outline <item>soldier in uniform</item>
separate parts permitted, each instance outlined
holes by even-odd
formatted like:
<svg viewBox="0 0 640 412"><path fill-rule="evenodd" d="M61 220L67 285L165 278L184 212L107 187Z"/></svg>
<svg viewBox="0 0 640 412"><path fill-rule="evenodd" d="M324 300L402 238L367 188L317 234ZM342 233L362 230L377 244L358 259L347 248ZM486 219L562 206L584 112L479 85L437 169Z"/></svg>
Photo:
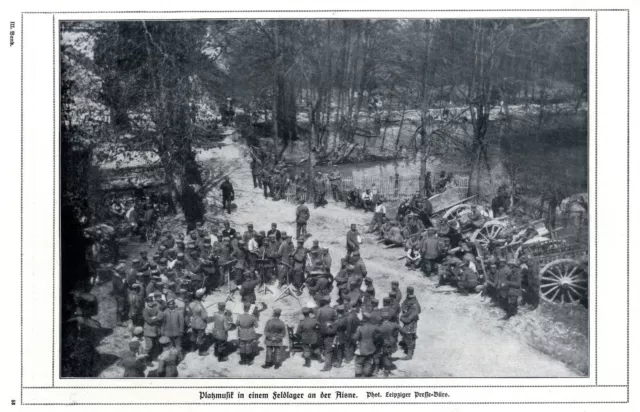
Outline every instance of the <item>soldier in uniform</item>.
<svg viewBox="0 0 640 412"><path fill-rule="evenodd" d="M362 314L362 325L360 325L354 334L353 339L357 343L358 353L356 357L355 370L355 377L368 377L372 376L374 368L374 356L377 350L376 343L379 340L380 330L377 326L370 323L370 314L366 312Z"/></svg>
<svg viewBox="0 0 640 412"><path fill-rule="evenodd" d="M191 342L195 345L193 349L198 350L199 356L204 356L208 353L204 350L205 336L205 330L207 326L207 319L208 317L206 309L202 303L202 298L205 291L204 289L198 289L195 293L195 297L193 301L189 303L190 326L192 331Z"/></svg>
<svg viewBox="0 0 640 412"><path fill-rule="evenodd" d="M331 370L333 348L336 331L333 323L336 317L336 313L334 309L330 307L331 297L325 294L320 301L320 307L316 311L316 317L319 326L320 340L320 345L324 352L325 365L324 366L323 371Z"/></svg>
<svg viewBox="0 0 640 412"><path fill-rule="evenodd" d="M305 240L307 232L307 223L310 217L310 213L308 208L305 204L304 198L299 199L299 205L296 210L296 238L299 240Z"/></svg>
<svg viewBox="0 0 640 412"><path fill-rule="evenodd" d="M244 282L241 284L240 289L241 301L245 303L254 304L256 300L255 288L259 286L261 282L261 280L255 276L255 272L247 271L244 276Z"/></svg>
<svg viewBox="0 0 640 412"><path fill-rule="evenodd" d="M360 256L360 252L358 251L354 251L352 256L351 257L351 263L354 267L354 273L362 279L366 277L368 272L367 271L366 266L363 260Z"/></svg>
<svg viewBox="0 0 640 412"><path fill-rule="evenodd" d="M262 188L262 184L260 176L261 171L260 170L260 163L256 157L253 157L251 164L250 163L251 168L251 172L253 180L254 188Z"/></svg>
<svg viewBox="0 0 640 412"><path fill-rule="evenodd" d="M304 317L299 324L296 331L296 335L300 340L303 347L303 357L305 361L304 366L309 368L311 365L311 359L314 354L319 355L318 340L318 322L316 318L310 318L311 309L307 307L303 307L302 312Z"/></svg>
<svg viewBox="0 0 640 412"><path fill-rule="evenodd" d="M293 253L295 249L291 236L285 236L283 241L280 245L278 249L278 258L280 263L278 266L278 280L279 282L278 287L282 287L287 281L287 275L289 271L290 258Z"/></svg>
<svg viewBox="0 0 640 412"><path fill-rule="evenodd" d="M281 310L280 308L274 308L273 313L273 317L267 321L264 331L266 351L265 364L261 367L267 369L275 365L275 369L279 369L283 361L283 351L282 353L283 341L287 330L284 322L280 320Z"/></svg>
<svg viewBox="0 0 640 412"><path fill-rule="evenodd" d="M129 344L129 352L125 353L121 360L121 364L124 369L123 378L134 377L145 377L144 371L146 367L144 362L137 356L140 348L140 342L135 341L131 341Z"/></svg>
<svg viewBox="0 0 640 412"><path fill-rule="evenodd" d="M420 251L422 258L422 269L424 274L429 278L433 273L437 273L437 265L436 261L439 256L439 243L436 234L436 229L430 227L427 231L427 237L422 241Z"/></svg>
<svg viewBox="0 0 640 412"><path fill-rule="evenodd" d="M168 337L178 352L181 353L182 349L182 336L185 330L184 315L176 306L174 298L167 301L167 307L164 312L162 320L161 332L162 336Z"/></svg>
<svg viewBox="0 0 640 412"><path fill-rule="evenodd" d="M410 285L407 289L407 296L401 306L401 313L400 320L403 324L402 330L403 334L403 338L407 349L407 356L403 359L408 360L412 360L415 348L417 336L417 324L421 310L420 306L414 294L414 288Z"/></svg>
<svg viewBox="0 0 640 412"><path fill-rule="evenodd" d="M156 352L157 348L157 343L160 333L160 326L162 323L162 314L158 308L158 304L153 297L148 297L145 307L142 313L144 321L145 348L151 359Z"/></svg>
<svg viewBox="0 0 640 412"><path fill-rule="evenodd" d="M180 355L178 351L172 346L171 341L168 337L164 336L159 339L159 342L162 346L163 351L158 357L158 366L155 373L157 377L173 378L178 377L178 373L177 366L179 362Z"/></svg>
<svg viewBox="0 0 640 412"><path fill-rule="evenodd" d="M333 199L336 203L341 200L340 186L341 182L341 175L336 164L335 166L334 164L332 172L328 176L330 183Z"/></svg>
<svg viewBox="0 0 640 412"><path fill-rule="evenodd" d="M349 304L344 309L349 311L346 316L345 341L345 352L344 359L346 363L350 363L353 360L357 343L354 338L354 335L361 323L358 317L358 308Z"/></svg>
<svg viewBox="0 0 640 412"><path fill-rule="evenodd" d="M268 168L267 165L264 165L261 172L261 177L263 188L264 196L266 199L269 195L273 196L273 192L271 172Z"/></svg>
<svg viewBox="0 0 640 412"><path fill-rule="evenodd" d="M391 320L389 312L383 310L381 313L382 321L380 328L381 343L380 360L380 365L383 369L385 377L389 376L393 367L392 356L397 350L397 338L402 329L398 323Z"/></svg>
<svg viewBox="0 0 640 412"><path fill-rule="evenodd" d="M214 349L214 355L218 360L219 362L223 362L227 360L226 351L226 345L228 337L228 331L232 328L225 310L226 305L224 301L217 304L218 308L218 312L214 313L212 317L213 328L212 335L214 341L213 345Z"/></svg>
<svg viewBox="0 0 640 412"><path fill-rule="evenodd" d="M304 239L298 239L298 246L294 252L291 256L293 271L293 277L292 282L294 286L297 290L297 294L300 295L305 281L305 276L304 272L307 259L307 251L304 247Z"/></svg>
<svg viewBox="0 0 640 412"><path fill-rule="evenodd" d="M348 295L351 306L357 310L359 309L362 304L363 294L362 290L360 289L357 280L350 280L349 285L350 289Z"/></svg>
<svg viewBox="0 0 640 412"><path fill-rule="evenodd" d="M128 293L128 307L129 311L128 314L132 327L141 326L145 323L142 315L144 307L144 299L141 293L142 289L142 285L138 283L135 283L130 285Z"/></svg>
<svg viewBox="0 0 640 412"><path fill-rule="evenodd" d="M518 267L515 259L512 259L507 262L508 270L506 280L498 286L504 303L506 313L502 320L507 320L516 315L518 306L518 299L521 294L521 290L522 286L521 281L521 271Z"/></svg>
<svg viewBox="0 0 640 412"><path fill-rule="evenodd" d="M345 309L344 305L338 305L336 308L336 318L333 324L336 333L333 350L333 358L332 367L341 368L345 353L345 345L347 341L346 337L347 323L347 317L345 314Z"/></svg>
<svg viewBox="0 0 640 412"><path fill-rule="evenodd" d="M232 260L236 259L236 263L234 269L234 280L237 285L241 285L244 279L243 276L244 272L247 267L248 256L248 252L245 246L244 241L240 240L238 242L238 248L233 251L230 256Z"/></svg>
<svg viewBox="0 0 640 412"><path fill-rule="evenodd" d="M348 232L347 230L346 239L347 257L351 257L351 254L359 250L360 246L358 239L359 233L356 224L351 224L350 230Z"/></svg>
<svg viewBox="0 0 640 412"><path fill-rule="evenodd" d="M256 317L249 313L252 304L248 302L244 302L243 307L244 313L238 316L236 323L238 330L238 340L239 342L238 351L240 355L239 365L252 365L255 354L255 341L257 337L255 330L259 325Z"/></svg>

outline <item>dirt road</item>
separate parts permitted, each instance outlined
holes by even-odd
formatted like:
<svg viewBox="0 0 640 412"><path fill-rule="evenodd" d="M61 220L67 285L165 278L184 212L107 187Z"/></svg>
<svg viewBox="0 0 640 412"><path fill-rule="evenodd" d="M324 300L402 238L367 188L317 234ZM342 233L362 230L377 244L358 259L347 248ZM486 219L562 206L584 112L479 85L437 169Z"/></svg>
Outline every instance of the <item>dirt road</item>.
<svg viewBox="0 0 640 412"><path fill-rule="evenodd" d="M398 249L386 249L376 244L373 239L364 237L361 253L374 284L377 296L387 296L391 280L398 279L403 293L408 285L413 285L422 307L418 329L418 340L414 358L411 362L397 360L393 377L572 377L581 375L575 369L532 347L524 333L528 316L533 317L535 313L521 315L506 322L499 320L503 312L483 301L479 295L460 296L448 288L436 288L436 280L423 277L420 272L407 270L398 258L403 252ZM269 230L271 222L277 222L280 230L295 233L295 206L282 200L277 202L264 198L260 189L254 189L250 173L249 158L244 157L243 146L228 137L222 149L202 153L199 157L209 166L218 170L233 170L231 177L236 193L237 210L227 217L241 234L249 223L253 223L256 230ZM312 368L304 368L300 353L288 359L279 370L260 368L265 359L263 350L251 366L238 366L239 356L234 352L227 362L220 363L212 356L201 357L194 353L188 353L179 367L180 377L248 377L291 378L354 377L353 363L328 372L320 372L322 365L314 361ZM319 239L321 247L328 247L333 260L332 273L338 273L341 258L345 253L345 235L350 223L356 223L362 232L372 216L359 210L347 210L343 204L330 204L317 210L310 206L311 214L308 230L312 236L305 245L309 246L314 239ZM279 291L272 285L273 294L259 295L258 302L265 302L269 308L260 316L260 333L275 306L282 308L282 318L288 325L295 326L301 317L301 305L306 305L311 299L305 290L299 301L290 297L273 302ZM211 314L215 309L215 303L224 300L226 294L218 292L206 298L205 303ZM119 366L113 365L104 371L101 376L118 376ZM217 207L220 203L220 193L215 189L208 200ZM335 303L337 291L335 287L332 296ZM237 335L233 331L229 339L235 339ZM232 310L238 312L242 304ZM233 307L233 302L228 302L228 308ZM125 334L124 330L113 335Z"/></svg>

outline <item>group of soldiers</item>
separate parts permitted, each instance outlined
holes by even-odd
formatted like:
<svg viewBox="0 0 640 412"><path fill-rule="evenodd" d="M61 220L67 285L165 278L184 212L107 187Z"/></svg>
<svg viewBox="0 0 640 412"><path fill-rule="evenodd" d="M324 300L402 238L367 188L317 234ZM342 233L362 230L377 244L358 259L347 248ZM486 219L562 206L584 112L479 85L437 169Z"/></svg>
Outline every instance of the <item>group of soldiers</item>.
<svg viewBox="0 0 640 412"><path fill-rule="evenodd" d="M211 230L201 224L186 236L163 232L156 252L144 251L129 263L122 262L113 268L113 294L117 303L116 317L120 326L128 326L132 336L129 346L130 351L121 358L125 377L142 377L155 359L158 366L147 373L147 377L174 377L178 375L178 366L187 351L194 351L205 357L213 347L213 355L223 363L232 351L238 350L241 365L251 365L258 352L258 318L267 305L256 307L256 288L276 276L279 287L292 286L298 297L306 287L315 304L315 308L302 308L302 317L291 339L296 341L303 355L305 367L310 367L313 358L323 363L323 372L355 360L355 376L372 376L381 371L388 376L394 367L391 355L398 350L399 335L408 360L414 355L420 307L412 287L407 287L404 301L397 281L392 282L390 294L383 298L381 306L359 250L361 238L354 224L347 233L346 255L341 261L341 268L334 277L331 273L331 258L328 248L322 248L316 239L308 250L304 245L306 237L303 233L294 246L291 236L279 230L274 222L269 231L256 231L250 223L242 236L226 222L221 230ZM280 318L282 309L275 307L263 333L266 350L264 368L279 368L285 360L284 340L289 328ZM235 288L229 283L229 296L239 292L243 311L235 320L227 307L228 301L217 303L218 311L210 316L202 300L212 291L228 280L234 280ZM228 341L229 332L237 328L237 340L231 346ZM333 306L331 294L334 287L339 291ZM265 276L264 266L270 269L272 276Z"/></svg>
<svg viewBox="0 0 640 412"><path fill-rule="evenodd" d="M506 320L517 314L519 298L535 307L539 304L537 271L537 264L531 256L524 254L518 258L510 257L500 251L495 245L479 250L475 243L462 236L461 232L480 229L489 218L485 209L475 205L471 205L471 212L454 227L446 219L432 217L432 207L427 198L420 199L417 196L400 204L396 219L390 219L383 213L376 213L370 227L370 232L376 234L380 242L392 247L403 247L405 264L411 270L421 270L425 276L439 275L439 285L453 285L462 296L481 291L485 296L490 296L493 304L503 307L506 313L502 319ZM519 241L525 241L539 234L530 224L521 234L512 234L520 237ZM525 218L517 212L514 218L522 222ZM506 229L505 236L509 235Z"/></svg>

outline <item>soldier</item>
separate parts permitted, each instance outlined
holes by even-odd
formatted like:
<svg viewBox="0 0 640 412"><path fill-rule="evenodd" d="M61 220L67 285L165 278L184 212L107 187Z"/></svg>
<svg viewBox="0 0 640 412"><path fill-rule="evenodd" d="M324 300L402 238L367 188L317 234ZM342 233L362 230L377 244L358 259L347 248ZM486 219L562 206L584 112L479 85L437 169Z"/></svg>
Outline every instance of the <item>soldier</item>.
<svg viewBox="0 0 640 412"><path fill-rule="evenodd" d="M254 229L254 225L250 223L250 224L247 225L247 231L244 232L242 236L242 240L247 244L257 233Z"/></svg>
<svg viewBox="0 0 640 412"><path fill-rule="evenodd" d="M198 350L199 356L206 356L207 354L204 348L205 338L205 332L207 325L207 317L208 317L206 309L201 301L205 291L204 289L198 289L195 293L195 297L193 301L189 303L190 326L192 330L191 341L194 345L194 350Z"/></svg>
<svg viewBox="0 0 640 412"><path fill-rule="evenodd" d="M521 290L522 286L521 281L521 271L518 267L515 259L512 259L507 262L508 268L506 279L507 280L498 286L505 306L506 315L501 320L507 320L516 315L518 306L518 299L521 294Z"/></svg>
<svg viewBox="0 0 640 412"><path fill-rule="evenodd" d="M260 176L260 165L259 160L255 157L253 157L250 165L251 169L251 172L253 180L254 188L262 188L262 184Z"/></svg>
<svg viewBox="0 0 640 412"><path fill-rule="evenodd" d="M347 257L351 257L351 254L355 252L355 251L359 251L360 244L358 239L360 235L357 229L356 224L351 224L350 230L346 233L346 239Z"/></svg>
<svg viewBox="0 0 640 412"><path fill-rule="evenodd" d="M142 315L144 307L144 299L141 294L142 286L138 283L134 283L129 287L128 296L128 314L132 327L142 326L144 324L144 320Z"/></svg>
<svg viewBox="0 0 640 412"><path fill-rule="evenodd" d="M363 279L367 276L367 271L366 266L363 260L360 256L360 252L355 250L351 258L351 263L354 267L354 274L359 277Z"/></svg>
<svg viewBox="0 0 640 412"><path fill-rule="evenodd" d="M133 377L145 377L144 371L146 367L145 364L137 355L140 349L140 342L135 341L131 341L129 344L129 352L125 353L120 362L124 369L123 378Z"/></svg>
<svg viewBox="0 0 640 412"><path fill-rule="evenodd" d="M474 267L469 265L473 262L469 261L464 265L462 266L461 271L460 277L457 283L458 292L462 295L468 295L470 292L475 293L476 288L478 284L478 275Z"/></svg>
<svg viewBox="0 0 640 412"><path fill-rule="evenodd" d="M397 298L397 292L399 293L400 291L395 291L393 290L389 292L389 298L390 302L389 306L390 310L390 320L397 322L399 322L399 317L401 309L400 308L401 302Z"/></svg>
<svg viewBox="0 0 640 412"><path fill-rule="evenodd" d="M261 172L261 178L263 187L263 191L265 199L270 195L273 196L272 179L271 172L268 168L267 165L264 165Z"/></svg>
<svg viewBox="0 0 640 412"><path fill-rule="evenodd" d="M223 205L223 209L227 209L226 210L229 215L231 212L231 202L234 200L235 196L233 185L232 185L228 176L226 176L223 182L220 187L221 192L222 190Z"/></svg>
<svg viewBox="0 0 640 412"><path fill-rule="evenodd" d="M277 228L277 223L272 223L271 225L271 229L267 232L267 236L269 236L274 235L276 240L279 242L281 241L282 237L282 233Z"/></svg>
<svg viewBox="0 0 640 412"><path fill-rule="evenodd" d="M332 367L341 368L345 355L345 346L347 341L346 337L347 323L347 317L345 314L345 305L338 305L336 308L336 318L333 324L336 334L333 349L333 358Z"/></svg>
<svg viewBox="0 0 640 412"><path fill-rule="evenodd" d="M125 327L127 326L124 320L126 318L128 310L128 290L125 275L125 266L120 263L112 272L112 294L116 301L116 324Z"/></svg>
<svg viewBox="0 0 640 412"><path fill-rule="evenodd" d="M158 357L158 366L155 373L157 377L173 378L178 377L178 372L177 367L180 357L178 350L172 346L171 340L168 337L162 336L159 341L163 349L162 353Z"/></svg>
<svg viewBox="0 0 640 412"><path fill-rule="evenodd" d="M259 286L262 281L256 277L254 273L250 271L246 271L244 277L244 282L241 284L240 289L241 301L244 303L255 304L256 300L255 288Z"/></svg>
<svg viewBox="0 0 640 412"><path fill-rule="evenodd" d="M340 186L341 184L341 175L336 164L335 166L334 164L332 172L328 176L330 183L333 200L337 202L341 200Z"/></svg>
<svg viewBox="0 0 640 412"><path fill-rule="evenodd" d="M402 299L402 293L400 289L399 288L399 283L397 280L393 280L391 283L391 291L394 292L395 292L396 300L400 303Z"/></svg>
<svg viewBox="0 0 640 412"><path fill-rule="evenodd" d="M359 287L357 280L352 280L348 283L350 288L348 294L349 300L352 307L357 311L360 307L362 303L362 296L363 292Z"/></svg>
<svg viewBox="0 0 640 412"><path fill-rule="evenodd" d="M380 354L381 354L379 362L383 369L385 378L389 376L394 366L392 360L392 356L397 350L397 338L402 329L399 324L391 320L389 312L383 310L381 314L382 322L380 326L381 349Z"/></svg>
<svg viewBox="0 0 640 412"><path fill-rule="evenodd" d="M422 241L420 250L422 258L422 269L424 274L429 278L433 273L437 273L437 265L436 261L439 256L439 244L436 235L436 229L432 228L428 228L426 237Z"/></svg>
<svg viewBox="0 0 640 412"><path fill-rule="evenodd" d="M278 258L280 263L278 266L278 287L282 287L287 281L287 276L289 269L290 258L293 253L295 249L291 236L285 235L283 241L280 245L278 249Z"/></svg>
<svg viewBox="0 0 640 412"><path fill-rule="evenodd" d="M226 221L223 223L224 227L222 231L222 235L223 237L227 237L230 239L232 239L236 237L236 230L230 226L230 221Z"/></svg>
<svg viewBox="0 0 640 412"><path fill-rule="evenodd" d="M314 318L310 318L311 309L307 307L303 307L302 312L304 317L300 322L296 331L296 335L300 341L303 347L303 357L305 361L304 367L311 367L311 359L314 354L319 355L318 340L318 321Z"/></svg>
<svg viewBox="0 0 640 412"><path fill-rule="evenodd" d="M259 325L256 317L249 313L252 304L244 301L243 308L244 313L238 316L236 322L238 329L238 351L240 355L239 365L252 365L255 354L255 341L257 337L255 330Z"/></svg>
<svg viewBox="0 0 640 412"><path fill-rule="evenodd" d="M280 308L274 308L273 313L273 319L268 320L264 330L266 351L265 364L261 367L267 369L275 365L275 369L279 369L283 361L283 351L282 353L283 341L287 330L284 322L280 320L281 310Z"/></svg>
<svg viewBox="0 0 640 412"><path fill-rule="evenodd" d="M420 306L414 294L414 288L410 285L407 289L407 296L401 307L401 315L400 320L403 324L402 333L403 331L403 337L407 350L407 355L403 360L410 360L413 358L417 336L417 324L421 310Z"/></svg>
<svg viewBox="0 0 640 412"><path fill-rule="evenodd" d="M382 313L379 307L379 300L375 297L371 299L371 301L370 322L375 325L379 325L382 321Z"/></svg>
<svg viewBox="0 0 640 412"><path fill-rule="evenodd" d="M161 335L168 337L178 352L182 352L182 336L185 330L184 315L182 311L177 308L174 299L170 299L167 303L167 307L164 312L162 325L161 328Z"/></svg>
<svg viewBox="0 0 640 412"><path fill-rule="evenodd" d="M359 326L353 336L354 341L357 343L358 349L358 353L356 357L355 372L355 377L368 377L372 376L374 367L373 363L374 361L373 357L377 350L375 342L379 339L380 330L377 326L370 323L370 314L366 312L362 314L362 325Z"/></svg>
<svg viewBox="0 0 640 412"><path fill-rule="evenodd" d="M523 285L525 292L523 296L523 302L532 305L533 309L537 308L539 304L539 290L540 286L539 275L539 267L536 261L526 254L521 257L522 262L521 267L522 271L521 273Z"/></svg>
<svg viewBox="0 0 640 412"><path fill-rule="evenodd" d="M244 279L243 276L245 270L248 266L247 264L248 256L248 252L245 248L244 241L240 240L238 243L238 248L233 251L230 256L231 260L235 259L236 263L234 267L234 278L236 285L241 285Z"/></svg>
<svg viewBox="0 0 640 412"><path fill-rule="evenodd" d="M302 292L302 288L304 284L305 278L304 272L307 259L307 251L304 247L304 240L299 238L298 242L298 246L294 252L291 256L293 271L293 277L292 282L294 286L297 290L297 294L300 295Z"/></svg>
<svg viewBox="0 0 640 412"><path fill-rule="evenodd" d="M349 304L346 304L345 308L348 312L346 316L345 341L345 349L344 360L346 363L350 363L354 357L357 344L356 340L354 339L354 335L359 326L360 326L361 322L357 314L358 312L358 308Z"/></svg>
<svg viewBox="0 0 640 412"><path fill-rule="evenodd" d="M333 363L334 347L337 330L334 322L337 315L333 308L328 306L331 300L329 296L323 298L324 304L322 307L318 309L316 316L318 321L318 327L320 335L320 345L324 352L324 366L320 371L330 371Z"/></svg>
<svg viewBox="0 0 640 412"><path fill-rule="evenodd" d="M341 268L337 275L335 276L334 280L338 289L341 289L346 287L348 290L348 286L347 263L347 259L342 257L341 262Z"/></svg>
<svg viewBox="0 0 640 412"><path fill-rule="evenodd" d="M296 210L296 237L299 241L300 239L305 240L307 233L307 223L310 217L310 213L308 208L305 204L304 198L300 198L299 205Z"/></svg>
<svg viewBox="0 0 640 412"><path fill-rule="evenodd" d="M375 290L371 284L367 285L364 293L362 296L362 308L363 312L371 313L371 312L373 308L373 304L372 302L375 297Z"/></svg>
<svg viewBox="0 0 640 412"><path fill-rule="evenodd" d="M224 301L217 304L219 310L212 317L213 328L212 335L214 341L213 345L214 349L214 355L218 360L219 362L223 362L228 359L225 354L228 335L228 331L232 328L225 310L226 305Z"/></svg>
<svg viewBox="0 0 640 412"><path fill-rule="evenodd" d="M279 244L274 234L268 235L265 251L265 256L270 262L270 266L268 267L267 278L271 278L273 272L277 272L278 258Z"/></svg>

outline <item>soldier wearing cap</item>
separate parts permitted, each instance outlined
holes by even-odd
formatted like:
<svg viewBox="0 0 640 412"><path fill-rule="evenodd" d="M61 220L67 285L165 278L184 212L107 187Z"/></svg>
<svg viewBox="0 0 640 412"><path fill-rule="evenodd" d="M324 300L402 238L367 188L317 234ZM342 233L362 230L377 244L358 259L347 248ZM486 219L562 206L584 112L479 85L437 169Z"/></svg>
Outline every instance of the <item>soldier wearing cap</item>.
<svg viewBox="0 0 640 412"><path fill-rule="evenodd" d="M296 335L300 341L303 347L303 357L305 361L304 366L309 368L311 365L311 359L314 354L319 355L320 351L318 345L319 338L318 337L318 331L319 325L317 319L310 317L311 309L307 307L303 307L302 311L304 318L299 323L296 331Z"/></svg>
<svg viewBox="0 0 640 412"><path fill-rule="evenodd" d="M234 275L235 282L238 286L244 281L244 277L243 277L245 269L249 266L247 264L248 256L248 252L245 248L244 241L240 240L238 242L238 248L233 251L230 256L231 260L235 259L236 263L234 267Z"/></svg>
<svg viewBox="0 0 640 412"><path fill-rule="evenodd" d="M397 298L397 292L393 290L389 292L389 306L390 320L397 322L399 322L400 307L401 303Z"/></svg>
<svg viewBox="0 0 640 412"><path fill-rule="evenodd" d="M135 352L136 356L142 358L146 357L145 347L144 328L141 326L135 326L132 330L132 337L130 342L138 342L138 349L136 353Z"/></svg>
<svg viewBox="0 0 640 412"><path fill-rule="evenodd" d="M510 276L511 270L507 264L507 260L503 257L498 258L497 271L494 278L494 282L497 293L497 299L498 303L501 307L506 308L508 304L507 299L507 294L502 292L503 287L500 285L506 285L508 277Z"/></svg>
<svg viewBox="0 0 640 412"><path fill-rule="evenodd" d="M360 256L360 252L358 251L354 251L352 256L351 259L351 263L354 267L354 273L362 278L366 277L368 272L367 271L366 266L363 260Z"/></svg>
<svg viewBox="0 0 640 412"><path fill-rule="evenodd" d="M196 290L194 300L188 305L189 322L192 332L191 337L191 341L194 345L194 350L198 350L199 356L205 356L207 353L204 348L205 338L205 331L207 326L208 318L206 309L202 303L202 299L206 290L204 288Z"/></svg>
<svg viewBox="0 0 640 412"><path fill-rule="evenodd" d="M278 258L280 263L278 266L278 280L279 282L278 287L283 286L287 281L288 276L290 268L289 267L291 255L295 252L295 245L293 244L291 236L284 236L284 240L280 245L278 249Z"/></svg>
<svg viewBox="0 0 640 412"><path fill-rule="evenodd" d="M431 227L427 231L427 235L422 241L420 248L420 252L422 259L422 272L429 278L433 273L437 273L437 265L436 261L439 256L439 243L436 234L436 229Z"/></svg>
<svg viewBox="0 0 640 412"><path fill-rule="evenodd" d="M518 304L518 298L520 297L522 288L521 277L521 270L518 266L516 259L512 259L507 262L508 272L505 281L499 285L500 294L503 300L505 311L506 313L502 320L507 320L517 314Z"/></svg>
<svg viewBox="0 0 640 412"><path fill-rule="evenodd" d="M142 314L144 306L144 299L141 293L142 287L139 283L135 283L130 285L127 298L128 298L128 316L132 326L142 326L144 322Z"/></svg>
<svg viewBox="0 0 640 412"><path fill-rule="evenodd" d="M370 314L366 312L362 314L362 323L355 332L353 338L356 342L358 347L358 354L356 355L355 372L355 377L368 377L372 376L374 368L374 355L378 349L375 342L379 340L380 332L379 326L370 323Z"/></svg>
<svg viewBox="0 0 640 412"><path fill-rule="evenodd" d="M174 299L169 299L167 303L167 307L164 312L163 321L161 328L161 334L170 339L170 340L178 352L182 352L182 338L185 328L184 313L180 310L177 307Z"/></svg>
<svg viewBox="0 0 640 412"><path fill-rule="evenodd" d="M392 360L392 356L397 350L397 337L402 331L401 326L395 321L390 318L390 313L383 310L381 314L382 322L380 326L381 347L379 360L379 364L383 369L385 377L389 376L394 366Z"/></svg>
<svg viewBox="0 0 640 412"><path fill-rule="evenodd" d="M236 322L238 330L238 351L240 355L240 365L249 365L253 364L253 359L256 351L255 344L257 337L255 330L259 325L256 317L248 313L252 305L248 302L244 302L243 307L244 313L238 316Z"/></svg>
<svg viewBox="0 0 640 412"><path fill-rule="evenodd" d="M357 281L351 280L349 283L349 287L350 287L348 295L351 306L357 309L359 309L362 303L362 298L363 292L359 287Z"/></svg>
<svg viewBox="0 0 640 412"><path fill-rule="evenodd" d="M475 269L475 264L472 268L472 261L468 261L463 264L461 268L460 277L457 283L458 292L462 295L468 295L470 292L475 293L476 288L478 284L478 275Z"/></svg>
<svg viewBox="0 0 640 412"><path fill-rule="evenodd" d="M352 253L359 250L360 244L358 238L360 235L357 229L356 224L351 224L349 232L347 230L346 239L347 257L350 257Z"/></svg>
<svg viewBox="0 0 640 412"><path fill-rule="evenodd" d="M362 297L362 308L363 312L366 312L371 313L373 306L372 302L375 297L375 290L372 285L368 285Z"/></svg>
<svg viewBox="0 0 640 412"><path fill-rule="evenodd" d="M218 310L212 317L213 328L212 335L214 342L213 346L214 348L214 355L218 360L219 362L223 362L227 360L226 351L226 346L228 338L228 331L231 330L230 314L225 313L226 306L225 302L220 302L217 304Z"/></svg>
<svg viewBox="0 0 640 412"><path fill-rule="evenodd" d="M150 357L149 359L153 357L158 349L157 342L160 335L160 327L163 321L163 314L159 309L158 304L153 297L148 297L144 308L142 314L144 321L145 348Z"/></svg>
<svg viewBox="0 0 640 412"><path fill-rule="evenodd" d="M244 275L244 280L240 287L241 301L245 303L254 304L256 301L255 287L256 289L261 283L261 279L255 276L254 272L248 271Z"/></svg>
<svg viewBox="0 0 640 412"><path fill-rule="evenodd" d="M148 258L148 252L143 250L139 252L139 253L141 257L140 261L140 265L142 269L143 270L147 270L149 267L150 262Z"/></svg>
<svg viewBox="0 0 640 412"><path fill-rule="evenodd" d="M379 307L379 301L377 298L373 297L371 301L370 322L375 325L379 325L381 323L382 319L381 310Z"/></svg>
<svg viewBox="0 0 640 412"><path fill-rule="evenodd" d="M331 299L329 296L324 296L321 303L321 307L316 310L316 318L318 322L318 327L320 338L319 345L324 353L324 368L320 371L330 371L332 367L332 358L334 350L334 344L337 331L334 322L337 315L334 309L329 306Z"/></svg>
<svg viewBox="0 0 640 412"><path fill-rule="evenodd" d="M280 367L283 361L283 340L287 332L286 324L281 320L280 321L281 309L279 308L274 308L273 313L273 317L267 321L264 331L266 351L265 364L261 367L267 369L274 365L276 370Z"/></svg>
<svg viewBox="0 0 640 412"><path fill-rule="evenodd" d="M401 313L400 320L403 325L402 329L404 342L406 343L407 355L404 359L407 360L411 360L414 354L417 336L417 323L419 319L419 315L421 312L421 308L414 294L414 288L411 286L407 286L407 295L401 306Z"/></svg>
<svg viewBox="0 0 640 412"><path fill-rule="evenodd" d="M250 223L247 226L247 230L243 233L242 238L242 239L245 243L246 244L257 235L257 233L254 229L254 225Z"/></svg>
<svg viewBox="0 0 640 412"><path fill-rule="evenodd" d="M140 342L136 341L129 341L129 351L124 354L120 361L121 364L124 369L123 377L127 378L132 377L145 377L144 371L146 368L145 363L137 356L140 350Z"/></svg>
<svg viewBox="0 0 640 412"><path fill-rule="evenodd" d="M269 236L273 235L279 243L282 237L282 233L277 228L277 222L276 224L275 222L271 224L271 229L267 232L267 236Z"/></svg>
<svg viewBox="0 0 640 412"><path fill-rule="evenodd" d="M158 366L155 373L158 377L162 377L173 378L178 377L178 371L177 366L180 360L180 354L178 350L173 347L171 339L163 335L159 340L160 345L162 345L163 352L158 357Z"/></svg>
<svg viewBox="0 0 640 412"><path fill-rule="evenodd" d="M125 275L125 265L119 264L112 272L112 294L116 301L116 324L122 326L126 326L124 319L126 318L128 310L127 306L128 302L128 290Z"/></svg>
<svg viewBox="0 0 640 412"><path fill-rule="evenodd" d="M347 312L346 319L344 359L345 363L350 363L354 359L357 343L355 339L354 340L354 335L361 323L360 319L358 316L358 308L350 304L346 304L345 309Z"/></svg>
<svg viewBox="0 0 640 412"><path fill-rule="evenodd" d="M336 317L333 323L336 333L333 348L333 352L332 367L341 368L345 355L345 347L347 340L346 336L347 324L347 317L345 313L345 306L341 304L336 307Z"/></svg>
<svg viewBox="0 0 640 412"><path fill-rule="evenodd" d="M341 262L341 268L337 275L335 276L334 280L338 289L347 288L348 288L348 284L349 278L347 274L347 259L342 257Z"/></svg>
<svg viewBox="0 0 640 412"><path fill-rule="evenodd" d="M307 223L310 217L310 213L308 208L305 204L304 198L301 198L299 202L300 203L296 210L296 238L304 240L306 238L307 230Z"/></svg>
<svg viewBox="0 0 640 412"><path fill-rule="evenodd" d="M292 282L294 286L297 290L297 294L300 295L303 286L305 281L305 276L304 272L308 254L306 249L304 247L304 239L298 239L298 244L296 249L291 256L291 263L290 265L293 269L293 277Z"/></svg>

